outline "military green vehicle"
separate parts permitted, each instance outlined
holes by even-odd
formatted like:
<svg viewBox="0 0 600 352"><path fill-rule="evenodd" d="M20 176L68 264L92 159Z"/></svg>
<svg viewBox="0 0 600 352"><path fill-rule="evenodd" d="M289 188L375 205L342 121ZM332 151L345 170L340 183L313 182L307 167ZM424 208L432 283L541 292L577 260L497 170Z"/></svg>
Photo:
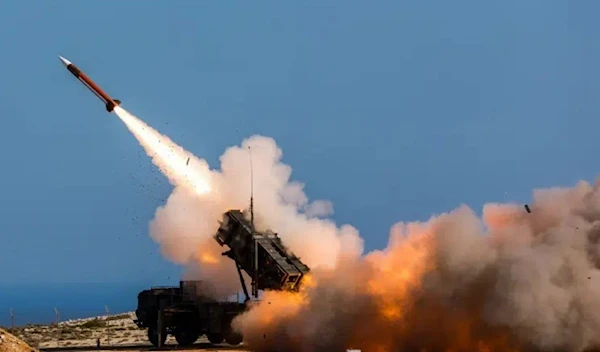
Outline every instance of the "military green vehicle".
<svg viewBox="0 0 600 352"><path fill-rule="evenodd" d="M203 294L203 283L199 281L180 281L180 287L154 287L148 290L141 291L138 295L138 306L135 313L137 318L134 323L140 328L147 328L148 339L155 346L159 347L163 346L168 334L173 335L180 346L187 346L196 342L201 335L206 335L211 343L218 344L224 341L232 345L239 345L242 341L242 336L231 329L231 323L234 317L244 311L246 307L244 303L220 301L215 300Z"/></svg>
<svg viewBox="0 0 600 352"><path fill-rule="evenodd" d="M163 346L168 334L173 335L180 346L187 346L195 343L200 336L205 335L211 343L218 344L224 341L232 345L239 345L243 340L243 336L232 329L231 323L234 318L246 310L246 303L250 300L242 272L246 272L252 279L252 295L258 299L258 290L279 290L298 291L302 277L310 270L307 266L284 246L277 234L269 230L262 233L254 231L253 222L248 220L240 210L230 210L223 215L223 220L214 238L220 245L230 247L223 255L232 259L235 263L245 297L244 303L236 302L218 301L211 297L209 288L201 281L180 281L180 286L170 287L155 287L138 293L138 303L135 322L139 328L147 328L149 341L156 347Z"/></svg>

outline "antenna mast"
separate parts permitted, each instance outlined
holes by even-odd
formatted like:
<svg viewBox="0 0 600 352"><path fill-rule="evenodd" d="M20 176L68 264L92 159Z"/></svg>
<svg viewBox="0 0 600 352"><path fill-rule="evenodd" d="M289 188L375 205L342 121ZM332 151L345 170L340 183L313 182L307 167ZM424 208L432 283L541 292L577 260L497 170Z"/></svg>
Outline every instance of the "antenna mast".
<svg viewBox="0 0 600 352"><path fill-rule="evenodd" d="M252 157L251 148L249 145L248 147L250 159L250 177L251 177L250 181L251 185L250 196L250 206L251 224L252 234L254 234L254 221L253 200L253 168Z"/></svg>
<svg viewBox="0 0 600 352"><path fill-rule="evenodd" d="M249 145L248 147L250 159L250 165L251 187L250 203L251 223L251 229L252 235L254 242L254 273L252 283L252 295L256 298L258 298L258 242L255 236L254 218L253 201L253 169L251 148Z"/></svg>

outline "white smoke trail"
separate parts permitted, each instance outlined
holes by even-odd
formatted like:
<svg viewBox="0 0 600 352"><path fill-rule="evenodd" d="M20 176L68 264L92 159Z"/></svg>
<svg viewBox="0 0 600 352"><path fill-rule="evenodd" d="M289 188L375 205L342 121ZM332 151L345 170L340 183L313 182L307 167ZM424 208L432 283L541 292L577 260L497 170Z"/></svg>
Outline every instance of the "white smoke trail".
<svg viewBox="0 0 600 352"><path fill-rule="evenodd" d="M162 135L142 121L118 106L113 110L138 140L155 164L160 170L170 181L174 185L191 188L196 193L200 195L207 194L210 190L210 174L208 166L204 160L197 160L194 155L186 151L167 137ZM190 167L188 160L193 158L196 162Z"/></svg>

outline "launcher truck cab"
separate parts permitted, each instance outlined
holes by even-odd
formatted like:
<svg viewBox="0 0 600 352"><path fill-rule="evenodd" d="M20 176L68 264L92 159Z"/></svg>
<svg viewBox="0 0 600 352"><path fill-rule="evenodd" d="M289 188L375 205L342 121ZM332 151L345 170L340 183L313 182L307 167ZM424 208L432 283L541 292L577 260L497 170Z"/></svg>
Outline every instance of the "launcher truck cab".
<svg viewBox="0 0 600 352"><path fill-rule="evenodd" d="M138 295L135 324L140 328L146 328L149 341L155 346L159 347L163 346L168 334L173 335L180 346L188 346L196 342L200 336L205 335L211 343L218 344L224 341L231 345L239 345L242 341L242 336L231 328L231 323L235 316L243 312L247 306L243 303L217 301L204 294L203 281L180 281L180 285L173 287L154 287L150 289L141 291Z"/></svg>

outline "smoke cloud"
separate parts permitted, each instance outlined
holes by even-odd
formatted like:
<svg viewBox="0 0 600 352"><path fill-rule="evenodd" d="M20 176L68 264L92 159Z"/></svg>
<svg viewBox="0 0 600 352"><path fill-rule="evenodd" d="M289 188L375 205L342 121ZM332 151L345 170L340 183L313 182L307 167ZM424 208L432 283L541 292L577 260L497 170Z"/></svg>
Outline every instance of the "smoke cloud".
<svg viewBox="0 0 600 352"><path fill-rule="evenodd" d="M338 261L359 257L363 251L363 242L355 228L349 225L339 227L332 221L321 217L333 212L332 203L323 200L309 201L303 190L303 184L291 180L291 167L281 162L283 154L273 139L257 135L243 141L241 145L228 148L220 158L220 171L210 169L206 161L195 156L133 115L118 106L115 111L154 162L175 188L164 205L158 208L150 225L150 235L160 246L163 254L175 263L188 265L185 278L200 278L213 282L219 295L226 295L239 291L239 278L233 262L220 254L224 251L212 237L215 233L224 212L230 209L246 209L249 205L251 186L250 168L252 160L254 199L257 231L270 229L278 233L286 245L311 268L334 268Z"/></svg>
<svg viewBox="0 0 600 352"><path fill-rule="evenodd" d="M331 203L324 201L309 202L301 184L290 180L292 169L281 161L282 152L271 138L254 136L226 150L220 159L220 171L211 170L205 161L194 156L122 109L116 108L117 113L153 160L174 186L174 190L164 206L158 208L150 227L150 234L171 261L189 265L188 276L211 280L223 294L237 291L239 283L233 263L219 254L223 251L211 237L215 232L222 213L231 208L246 209L250 192L250 146L254 170L255 208L259 229L269 228L279 233L283 241L312 268L299 293L266 292L262 300L234 321L234 326L244 334L245 342L258 351L342 351L349 348L373 351L585 351L600 346L600 183L591 184L582 181L571 188L559 188L534 191L530 214L517 204L485 204L481 218L465 205L422 222L401 222L391 226L389 243L385 249L363 254L363 243L356 229L349 225L338 226L326 217L334 212Z"/></svg>
<svg viewBox="0 0 600 352"><path fill-rule="evenodd" d="M313 282L293 299L272 291L269 297L236 321L237 328L245 332L246 340L262 350L313 351L341 350L352 347L368 351L583 351L599 347L600 341L600 275L598 268L600 249L599 183L580 182L575 187L535 191L531 215L521 205L501 204L484 205L482 220L467 206L461 206L451 212L433 217L425 223L399 223L392 226L389 245L385 250L372 252L348 265L313 273Z"/></svg>

